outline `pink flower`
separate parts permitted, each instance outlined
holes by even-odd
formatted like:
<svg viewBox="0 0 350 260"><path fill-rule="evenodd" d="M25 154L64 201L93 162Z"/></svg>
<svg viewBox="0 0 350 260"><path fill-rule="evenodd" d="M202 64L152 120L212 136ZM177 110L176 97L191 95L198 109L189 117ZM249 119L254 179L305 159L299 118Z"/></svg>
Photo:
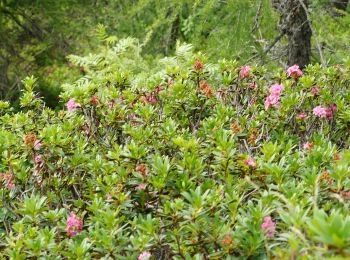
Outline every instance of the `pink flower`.
<svg viewBox="0 0 350 260"><path fill-rule="evenodd" d="M283 85L275 84L271 86L269 90L272 95L277 96L281 95L282 92L284 88Z"/></svg>
<svg viewBox="0 0 350 260"><path fill-rule="evenodd" d="M312 87L311 89L311 93L315 95L318 95L320 91L320 88L318 87Z"/></svg>
<svg viewBox="0 0 350 260"><path fill-rule="evenodd" d="M112 196L109 192L106 196L107 201L108 200L112 200Z"/></svg>
<svg viewBox="0 0 350 260"><path fill-rule="evenodd" d="M79 108L79 104L75 102L75 101L72 97L67 103L66 105L69 112L73 112L75 111L78 106Z"/></svg>
<svg viewBox="0 0 350 260"><path fill-rule="evenodd" d="M43 167L44 162L41 156L42 155L35 155L33 158L35 163L39 168Z"/></svg>
<svg viewBox="0 0 350 260"><path fill-rule="evenodd" d="M313 109L313 114L316 116L323 118L327 116L327 112L325 108L321 106L318 106Z"/></svg>
<svg viewBox="0 0 350 260"><path fill-rule="evenodd" d="M280 96L279 95L275 95L271 94L266 98L265 103L265 108L266 110L273 105L274 105L278 104Z"/></svg>
<svg viewBox="0 0 350 260"><path fill-rule="evenodd" d="M297 117L299 120L303 120L306 119L307 115L303 112L300 112Z"/></svg>
<svg viewBox="0 0 350 260"><path fill-rule="evenodd" d="M141 96L140 99L143 103L152 104L153 104L153 105L157 103L157 100L154 95L152 95L152 94L148 96L146 95Z"/></svg>
<svg viewBox="0 0 350 260"><path fill-rule="evenodd" d="M337 111L337 106L334 104L332 105L327 108L326 109L326 115L327 119L331 119L333 118L333 114Z"/></svg>
<svg viewBox="0 0 350 260"><path fill-rule="evenodd" d="M157 102L157 100L154 95L150 95L147 100L148 103L152 104L156 104Z"/></svg>
<svg viewBox="0 0 350 260"><path fill-rule="evenodd" d="M331 108L327 108L325 109L326 113L326 118L328 119L332 119L333 117L333 112Z"/></svg>
<svg viewBox="0 0 350 260"><path fill-rule="evenodd" d="M276 231L276 224L269 216L264 218L264 222L262 223L261 228L265 233L265 235L266 237L271 238L274 234Z"/></svg>
<svg viewBox="0 0 350 260"><path fill-rule="evenodd" d="M274 105L278 103L280 98L280 97L281 96L277 95L270 94L267 98L272 105Z"/></svg>
<svg viewBox="0 0 350 260"><path fill-rule="evenodd" d="M34 148L35 150L39 150L42 146L41 140L37 140L39 139L35 140L34 144Z"/></svg>
<svg viewBox="0 0 350 260"><path fill-rule="evenodd" d="M289 77L298 78L302 76L303 74L304 73L300 70L298 65L294 65L290 67L289 67L287 71L287 73Z"/></svg>
<svg viewBox="0 0 350 260"><path fill-rule="evenodd" d="M139 184L136 188L136 190L145 190L146 186L146 184L143 183Z"/></svg>
<svg viewBox="0 0 350 260"><path fill-rule="evenodd" d="M243 78L248 78L251 70L251 67L249 66L243 66L242 68L241 66L240 72L240 76L243 80Z"/></svg>
<svg viewBox="0 0 350 260"><path fill-rule="evenodd" d="M77 233L81 231L83 227L83 222L81 219L77 218L75 214L74 213L70 213L70 215L68 219L67 218L66 226L65 230L69 236L73 236L77 235Z"/></svg>
<svg viewBox="0 0 350 260"><path fill-rule="evenodd" d="M5 183L5 188L12 190L15 188L14 177L12 174L8 173L0 173L0 181L4 181Z"/></svg>
<svg viewBox="0 0 350 260"><path fill-rule="evenodd" d="M311 150L313 148L313 144L308 142L307 142L303 144L303 149L307 150Z"/></svg>
<svg viewBox="0 0 350 260"><path fill-rule="evenodd" d="M10 182L6 184L6 188L12 190L16 187L15 186L14 182Z"/></svg>
<svg viewBox="0 0 350 260"><path fill-rule="evenodd" d="M136 115L133 113L129 114L127 116L128 119L133 120L137 119Z"/></svg>
<svg viewBox="0 0 350 260"><path fill-rule="evenodd" d="M146 260L150 258L151 257L151 253L147 251L142 252L138 257L138 260Z"/></svg>
<svg viewBox="0 0 350 260"><path fill-rule="evenodd" d="M269 97L267 97L265 101L265 110L268 110L272 105L272 104L269 99Z"/></svg>
<svg viewBox="0 0 350 260"><path fill-rule="evenodd" d="M256 160L254 158L250 158L250 159L244 161L244 164L253 168L257 167L256 166L256 162L255 164Z"/></svg>
<svg viewBox="0 0 350 260"><path fill-rule="evenodd" d="M280 97L281 94L284 88L283 86L278 84L275 84L271 86L269 90L270 94L266 99L265 102L265 108L266 110L272 106L278 104Z"/></svg>

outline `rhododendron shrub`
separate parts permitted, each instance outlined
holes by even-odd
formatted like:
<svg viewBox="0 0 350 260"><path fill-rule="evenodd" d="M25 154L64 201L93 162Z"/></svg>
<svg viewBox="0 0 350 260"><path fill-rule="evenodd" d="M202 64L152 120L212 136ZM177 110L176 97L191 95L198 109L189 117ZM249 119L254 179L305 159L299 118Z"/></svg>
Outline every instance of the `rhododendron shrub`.
<svg viewBox="0 0 350 260"><path fill-rule="evenodd" d="M324 68L317 65L307 67L302 73L283 69L272 71L260 66L241 64L235 61L223 60L208 65L203 54L193 53L190 45L178 45L175 56L159 60L159 67L149 67L140 55L139 45L136 40L127 39L112 44L103 43L101 51L87 57L69 56L70 62L85 68L86 76L64 87L61 97L62 110L50 110L36 94L34 77L23 80L25 88L20 102L23 110L17 112L4 102L0 103L0 198L0 256L5 259L45 258L60 259L164 259L289 258L322 259L338 256L349 257L350 238L349 198L350 136L350 67L346 65ZM316 94L310 90L316 86L320 89Z"/></svg>

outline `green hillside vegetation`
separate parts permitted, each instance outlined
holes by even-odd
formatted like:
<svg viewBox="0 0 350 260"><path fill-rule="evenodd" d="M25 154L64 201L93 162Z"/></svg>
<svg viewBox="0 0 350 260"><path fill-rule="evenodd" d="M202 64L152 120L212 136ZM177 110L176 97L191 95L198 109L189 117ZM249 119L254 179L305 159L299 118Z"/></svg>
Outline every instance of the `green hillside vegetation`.
<svg viewBox="0 0 350 260"><path fill-rule="evenodd" d="M286 7L278 1L188 1L121 0L117 1L22 1L0 0L0 215L0 259L254 259L348 259L350 255L350 113L349 4L346 10L345 1L320 1L292 0L283 3L297 5L293 18L304 17L312 33L310 63L305 66L290 64L291 30L281 29L285 25Z"/></svg>

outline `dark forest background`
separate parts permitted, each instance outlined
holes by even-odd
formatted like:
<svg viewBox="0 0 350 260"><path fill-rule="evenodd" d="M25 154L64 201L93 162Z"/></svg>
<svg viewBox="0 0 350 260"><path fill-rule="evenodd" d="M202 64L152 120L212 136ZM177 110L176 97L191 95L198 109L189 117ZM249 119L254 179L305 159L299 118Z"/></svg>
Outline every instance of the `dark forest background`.
<svg viewBox="0 0 350 260"><path fill-rule="evenodd" d="M83 0L79 1L69 0L54 1L48 0L0 0L0 98L17 102L22 85L22 79L31 74L39 79L38 90L50 107L58 106L58 97L62 84L80 77L84 72L84 67L76 68L65 58L70 54L86 55L97 48L101 31L115 36L106 39L112 42L120 38L133 37L139 39L143 54L151 65L155 57L172 55L177 41L191 43L199 51L205 52L209 60L215 61L221 58L236 59L242 64L263 64L271 67L292 65L296 63L303 67L310 63L319 63L323 65L342 63L346 61L350 48L350 25L349 4L347 0L206 0L107 0Z"/></svg>

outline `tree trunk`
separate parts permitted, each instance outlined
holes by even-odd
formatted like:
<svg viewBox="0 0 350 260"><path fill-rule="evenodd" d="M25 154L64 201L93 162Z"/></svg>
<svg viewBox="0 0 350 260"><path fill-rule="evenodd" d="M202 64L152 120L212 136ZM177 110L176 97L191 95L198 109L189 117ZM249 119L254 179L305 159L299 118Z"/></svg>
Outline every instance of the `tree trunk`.
<svg viewBox="0 0 350 260"><path fill-rule="evenodd" d="M169 55L169 51L170 51L174 50L176 46L176 42L180 33L180 19L179 14L176 14L175 18L171 24L170 31L170 33L168 37L165 51L165 55Z"/></svg>
<svg viewBox="0 0 350 260"><path fill-rule="evenodd" d="M8 91L9 85L9 81L7 73L8 73L8 68L9 64L7 59L3 58L0 55L0 99L2 99L4 98L7 91Z"/></svg>
<svg viewBox="0 0 350 260"><path fill-rule="evenodd" d="M281 14L280 26L281 30L286 36L288 40L288 65L292 65L296 64L303 68L310 63L311 45L311 41L312 31L310 25L310 21L308 21L307 10L304 9L308 7L308 0L282 0L278 1L274 0L273 3L275 7Z"/></svg>

